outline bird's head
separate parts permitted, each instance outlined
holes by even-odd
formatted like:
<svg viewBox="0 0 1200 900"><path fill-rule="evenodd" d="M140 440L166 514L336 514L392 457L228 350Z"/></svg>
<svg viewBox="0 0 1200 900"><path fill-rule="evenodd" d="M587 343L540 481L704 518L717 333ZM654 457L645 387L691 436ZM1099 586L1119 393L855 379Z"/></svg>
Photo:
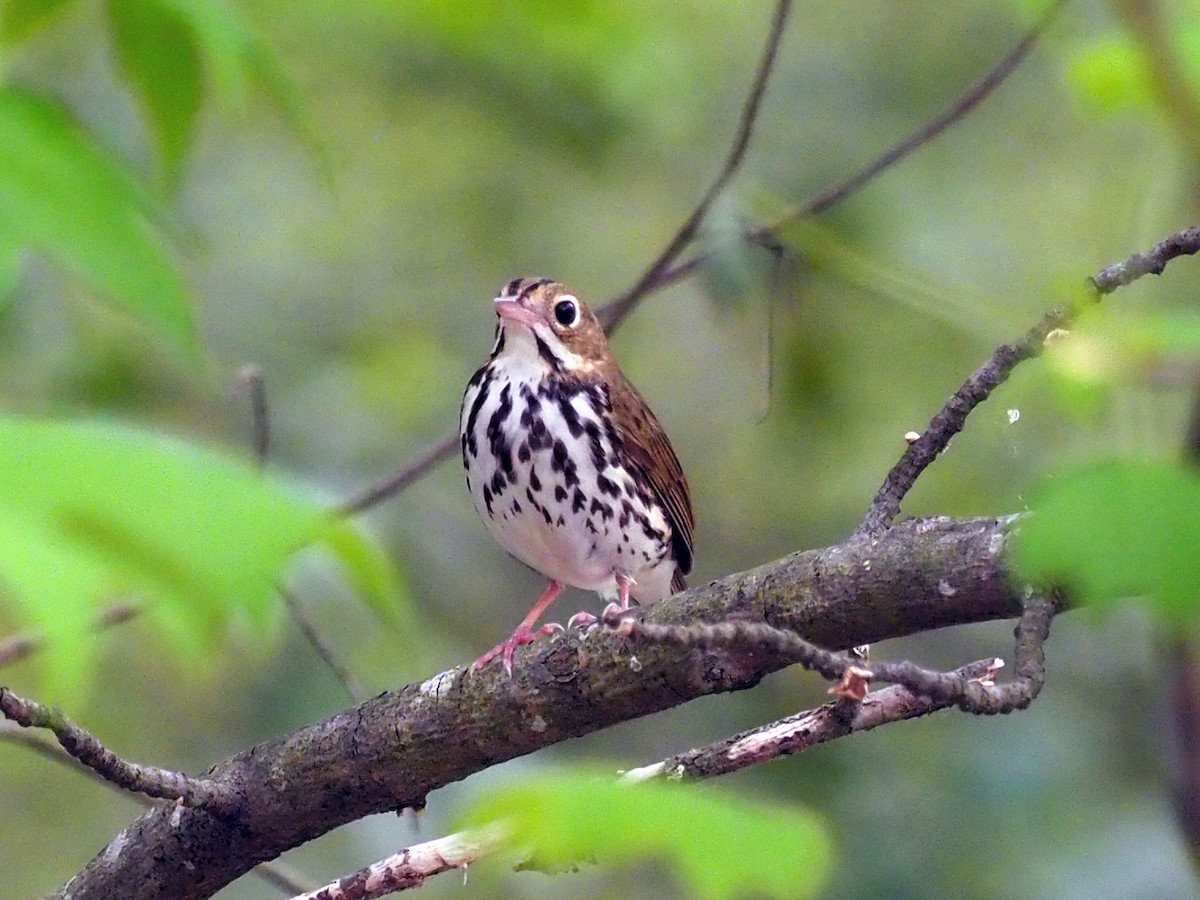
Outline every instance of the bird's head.
<svg viewBox="0 0 1200 900"><path fill-rule="evenodd" d="M539 359L553 371L584 377L608 366L611 356L603 330L596 316L580 298L560 283L541 278L523 278L508 282L493 303L500 322L495 354L518 354Z"/></svg>

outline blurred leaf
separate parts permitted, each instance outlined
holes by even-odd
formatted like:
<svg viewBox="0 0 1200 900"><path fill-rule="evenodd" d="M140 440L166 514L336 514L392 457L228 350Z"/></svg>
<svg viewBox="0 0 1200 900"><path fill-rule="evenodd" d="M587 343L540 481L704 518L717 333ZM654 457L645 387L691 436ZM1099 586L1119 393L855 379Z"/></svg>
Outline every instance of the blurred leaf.
<svg viewBox="0 0 1200 900"><path fill-rule="evenodd" d="M242 624L261 638L278 607L276 586L282 565L296 551L315 542L328 546L367 592L372 607L381 612L404 599L399 580L380 551L355 530L289 486L261 476L255 468L214 451L155 435L104 424L9 418L0 420L0 581L5 589L0 601L17 605L29 627L45 632L50 639L41 661L56 693L82 693L95 650L85 635L97 609L136 597L178 658L197 667L211 664L211 655L234 624Z"/></svg>
<svg viewBox="0 0 1200 900"><path fill-rule="evenodd" d="M0 6L0 46L8 46L18 43L42 28L50 24L54 17L64 11L75 0L5 0Z"/></svg>
<svg viewBox="0 0 1200 900"><path fill-rule="evenodd" d="M1029 504L1034 513L1017 529L1010 558L1017 578L1039 584L1066 587L1077 601L1098 605L1133 596L1144 596L1161 619L1171 624L1194 623L1200 610L1200 514L1200 472L1181 464L1168 462L1109 461L1064 472L1035 491Z"/></svg>
<svg viewBox="0 0 1200 900"><path fill-rule="evenodd" d="M103 151L62 108L34 94L11 88L0 90L0 218L17 241L35 246L74 272L98 294L168 340L175 352L189 361L198 355L191 311L180 277L154 224L162 211L120 163Z"/></svg>
<svg viewBox="0 0 1200 900"><path fill-rule="evenodd" d="M1118 387L1150 381L1175 366L1182 366L1190 383L1193 374L1187 369L1200 361L1200 314L1185 311L1161 310L1151 312L1122 309L1116 306L1102 305L1090 309L1079 319L1068 335L1050 345L1045 355L1055 394L1069 412L1088 419L1107 409Z"/></svg>
<svg viewBox="0 0 1200 900"><path fill-rule="evenodd" d="M1076 51L1068 63L1067 84L1084 107L1105 114L1147 107L1155 95L1150 72L1140 51L1128 37L1122 34L1112 34Z"/></svg>
<svg viewBox="0 0 1200 900"><path fill-rule="evenodd" d="M1075 52L1069 61L1066 81L1084 107L1103 114L1111 114L1153 108L1158 102L1161 92L1155 84L1151 63L1147 60L1144 46L1125 31L1106 34ZM1200 87L1200 23L1185 20L1169 32L1170 50L1186 83L1175 86L1179 91L1195 93Z"/></svg>
<svg viewBox="0 0 1200 900"><path fill-rule="evenodd" d="M141 0L159 4L179 17L191 31L204 63L209 69L224 100L236 109L244 106L249 83L254 83L288 115L293 125L305 127L305 120L300 106L298 94L282 69L270 45L256 30L237 5L226 0Z"/></svg>
<svg viewBox="0 0 1200 900"><path fill-rule="evenodd" d="M109 0L108 10L121 71L141 100L157 145L166 182L171 186L177 182L203 97L202 67L194 33L188 23L172 5L154 0Z"/></svg>
<svg viewBox="0 0 1200 900"><path fill-rule="evenodd" d="M651 857L668 860L686 886L686 895L703 898L739 898L748 896L802 898L815 895L829 871L832 853L829 837L816 817L806 810L751 803L742 797L714 790L653 782L635 785L623 784L609 775L574 770L509 787L485 799L469 815L475 826L503 819L512 829L513 846L532 849L537 865L565 865L587 859L620 863Z"/></svg>

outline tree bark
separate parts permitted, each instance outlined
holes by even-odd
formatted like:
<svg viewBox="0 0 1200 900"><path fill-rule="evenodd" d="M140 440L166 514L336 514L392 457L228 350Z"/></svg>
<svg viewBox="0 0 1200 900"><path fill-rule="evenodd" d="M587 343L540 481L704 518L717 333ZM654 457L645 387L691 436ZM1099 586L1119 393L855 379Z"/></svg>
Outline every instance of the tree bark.
<svg viewBox="0 0 1200 900"><path fill-rule="evenodd" d="M511 758L621 722L673 707L704 695L747 688L794 660L770 651L737 652L639 645L635 651L612 632L560 633L518 653L511 680L496 666L471 674L460 667L372 699L284 737L259 744L214 767L208 776L231 787L242 802L232 818L172 804L155 808L124 830L61 890L62 898L207 898L258 863L366 815L423 804L429 792ZM907 521L873 538L858 539L822 550L802 552L687 592L646 609L645 620L664 623L747 619L793 630L822 647L840 649L950 625L1020 616L1020 591L1007 582L1001 557L1015 518L959 520L940 518Z"/></svg>

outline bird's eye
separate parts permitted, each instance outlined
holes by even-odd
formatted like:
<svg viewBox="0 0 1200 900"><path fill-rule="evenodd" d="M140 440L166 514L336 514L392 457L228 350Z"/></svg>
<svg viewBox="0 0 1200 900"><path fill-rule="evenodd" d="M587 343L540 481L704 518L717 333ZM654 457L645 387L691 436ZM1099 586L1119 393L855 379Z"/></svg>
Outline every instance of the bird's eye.
<svg viewBox="0 0 1200 900"><path fill-rule="evenodd" d="M565 299L556 303L553 310L556 321L562 326L567 327L573 326L577 321L579 316L577 303L573 300Z"/></svg>

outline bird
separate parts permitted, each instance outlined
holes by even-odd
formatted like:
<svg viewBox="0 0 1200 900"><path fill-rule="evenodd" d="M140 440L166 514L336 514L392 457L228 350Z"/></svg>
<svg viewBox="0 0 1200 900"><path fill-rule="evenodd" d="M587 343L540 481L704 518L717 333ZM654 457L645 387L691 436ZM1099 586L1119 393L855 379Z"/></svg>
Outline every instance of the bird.
<svg viewBox="0 0 1200 900"><path fill-rule="evenodd" d="M682 591L692 567L694 519L687 480L669 439L645 400L619 368L597 316L579 296L559 282L544 278L519 278L508 282L492 302L497 319L493 351L467 383L460 412L460 439L467 484L476 510L490 533L507 552L549 580L547 588L510 636L474 661L473 672L499 658L510 676L515 649L563 627L553 624L533 627L566 586L594 591L624 611L633 603L650 603ZM594 615L581 611L567 625L595 623Z"/></svg>

